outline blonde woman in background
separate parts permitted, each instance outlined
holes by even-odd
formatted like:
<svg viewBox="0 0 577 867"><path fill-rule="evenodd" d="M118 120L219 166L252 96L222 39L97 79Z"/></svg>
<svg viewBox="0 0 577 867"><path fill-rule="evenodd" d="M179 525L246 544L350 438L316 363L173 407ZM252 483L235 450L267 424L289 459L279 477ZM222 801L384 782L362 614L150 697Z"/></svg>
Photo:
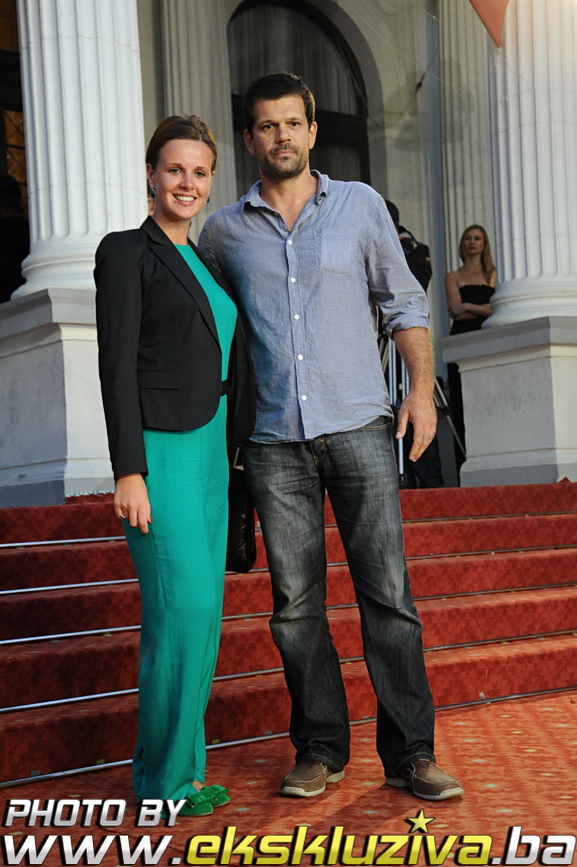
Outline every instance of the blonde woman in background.
<svg viewBox="0 0 577 867"><path fill-rule="evenodd" d="M457 269L447 274L445 278L445 285L449 314L453 321L450 334L459 334L479 330L484 322L493 312L490 302L496 288L496 273L489 240L485 229L476 223L465 229L460 239L459 254L463 264ZM463 444L465 444L465 431L461 379L457 364L448 364L448 379L450 396L451 416ZM455 439L455 458L458 472L466 457Z"/></svg>

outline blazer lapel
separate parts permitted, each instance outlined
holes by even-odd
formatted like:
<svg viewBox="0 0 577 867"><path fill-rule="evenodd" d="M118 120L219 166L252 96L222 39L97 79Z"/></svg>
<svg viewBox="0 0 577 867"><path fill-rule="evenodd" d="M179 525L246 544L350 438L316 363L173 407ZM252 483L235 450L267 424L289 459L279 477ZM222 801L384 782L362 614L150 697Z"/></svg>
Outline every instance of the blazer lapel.
<svg viewBox="0 0 577 867"><path fill-rule="evenodd" d="M207 326L217 342L219 342L216 325L210 304L204 291L182 255L154 220L149 216L140 228L147 233L152 242L151 247L157 255L189 294L197 305L205 321Z"/></svg>

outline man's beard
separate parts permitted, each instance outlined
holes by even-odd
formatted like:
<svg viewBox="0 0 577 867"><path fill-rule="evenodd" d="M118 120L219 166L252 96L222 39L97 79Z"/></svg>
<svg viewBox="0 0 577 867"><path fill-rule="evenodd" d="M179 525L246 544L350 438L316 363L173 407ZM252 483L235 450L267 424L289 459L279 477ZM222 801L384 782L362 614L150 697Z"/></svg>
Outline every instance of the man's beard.
<svg viewBox="0 0 577 867"><path fill-rule="evenodd" d="M274 161L267 156L260 165L260 169L265 176L275 179L290 179L299 175L305 170L308 164L308 151L304 151L300 149L290 148L283 147L278 150L285 150L290 149L294 155L294 157L280 161Z"/></svg>

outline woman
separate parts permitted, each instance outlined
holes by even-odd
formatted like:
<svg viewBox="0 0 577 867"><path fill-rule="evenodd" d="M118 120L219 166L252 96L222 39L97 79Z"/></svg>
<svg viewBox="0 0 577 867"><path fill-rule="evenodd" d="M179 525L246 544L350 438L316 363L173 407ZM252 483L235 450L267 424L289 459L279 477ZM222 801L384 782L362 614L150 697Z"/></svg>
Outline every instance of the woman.
<svg viewBox="0 0 577 867"><path fill-rule="evenodd" d="M474 224L466 228L461 237L459 247L459 254L463 264L456 270L447 274L445 278L445 284L449 314L453 320L450 335L459 334L480 329L483 323L493 312L490 301L496 287L496 273L488 237L485 230L482 226ZM452 420L463 444L465 444L465 432L461 380L457 364L448 364L448 377ZM455 439L455 456L458 472L465 459L465 455Z"/></svg>
<svg viewBox="0 0 577 867"><path fill-rule="evenodd" d="M231 446L247 438L254 423L254 384L242 327L231 291L201 258L188 236L191 220L207 203L218 154L211 132L199 118L171 116L162 121L151 138L146 155L148 183L154 198L154 211L138 229L108 234L97 249L95 274L100 377L115 484L114 509L123 526L139 580L142 602L142 623L140 644L138 737L133 762L133 781L137 798L185 799L180 815L205 815L231 799L223 787L205 785L204 717L219 646L226 550L228 470L226 432Z"/></svg>

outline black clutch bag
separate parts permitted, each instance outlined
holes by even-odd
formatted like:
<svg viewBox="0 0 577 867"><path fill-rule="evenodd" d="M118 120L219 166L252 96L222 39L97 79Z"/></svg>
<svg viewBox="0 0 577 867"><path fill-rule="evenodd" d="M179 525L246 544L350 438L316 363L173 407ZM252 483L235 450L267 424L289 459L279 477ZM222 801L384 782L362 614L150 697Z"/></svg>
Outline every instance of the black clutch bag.
<svg viewBox="0 0 577 867"><path fill-rule="evenodd" d="M244 470L241 466L237 466L238 448L230 470L229 491L228 495L229 507L229 521L226 560L226 571L245 573L253 568L256 558L255 521L255 512L253 502L246 484Z"/></svg>

